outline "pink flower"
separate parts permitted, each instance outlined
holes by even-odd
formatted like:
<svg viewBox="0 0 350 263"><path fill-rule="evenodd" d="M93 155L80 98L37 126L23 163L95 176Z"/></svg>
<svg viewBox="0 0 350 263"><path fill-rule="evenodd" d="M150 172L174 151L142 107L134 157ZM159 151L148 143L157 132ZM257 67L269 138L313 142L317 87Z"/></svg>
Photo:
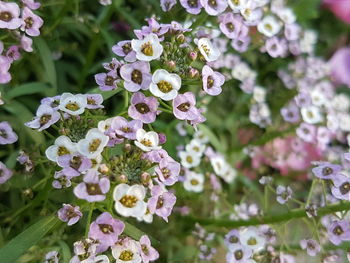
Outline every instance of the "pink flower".
<svg viewBox="0 0 350 263"><path fill-rule="evenodd" d="M346 0L324 0L323 2L325 5L327 7L339 18L343 21L348 24L350 24L350 1Z"/></svg>
<svg viewBox="0 0 350 263"><path fill-rule="evenodd" d="M350 49L349 47L347 48L342 48L336 51L336 52L332 57L329 62L330 67L332 76L335 82L339 84L344 84L350 87ZM350 18L350 12L349 14L349 20Z"/></svg>

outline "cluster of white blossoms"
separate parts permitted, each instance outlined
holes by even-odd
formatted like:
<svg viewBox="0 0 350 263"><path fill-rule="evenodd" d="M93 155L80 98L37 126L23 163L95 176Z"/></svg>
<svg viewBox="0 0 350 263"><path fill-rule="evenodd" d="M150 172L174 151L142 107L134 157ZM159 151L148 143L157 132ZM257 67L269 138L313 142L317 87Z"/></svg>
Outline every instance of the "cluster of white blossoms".
<svg viewBox="0 0 350 263"><path fill-rule="evenodd" d="M184 187L187 191L194 192L202 192L204 188L205 178L204 173L210 172L201 168L202 160L205 160L204 155L210 163L212 167L214 174L221 178L227 183L232 183L237 173L235 169L228 163L222 155L214 151L208 144L209 140L203 133L204 132L200 131L195 132L193 138L184 148L184 150L178 152L179 157L181 158L181 163L184 168L184 174L183 183ZM202 170L204 172L197 172Z"/></svg>
<svg viewBox="0 0 350 263"><path fill-rule="evenodd" d="M267 103L266 102L266 91L263 87L259 86L255 86L253 90L252 104L251 104L249 116L251 122L263 128L267 126L272 123L271 117L271 113Z"/></svg>

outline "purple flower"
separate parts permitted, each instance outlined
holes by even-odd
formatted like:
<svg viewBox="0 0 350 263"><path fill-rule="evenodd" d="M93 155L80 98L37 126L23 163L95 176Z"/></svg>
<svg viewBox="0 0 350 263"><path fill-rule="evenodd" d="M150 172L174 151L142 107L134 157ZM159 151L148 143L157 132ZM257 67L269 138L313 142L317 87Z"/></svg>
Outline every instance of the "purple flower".
<svg viewBox="0 0 350 263"><path fill-rule="evenodd" d="M163 35L169 30L170 26L169 24L159 24L157 20L153 17L148 19L147 18L148 26L144 26L140 29L142 30L134 30L135 35L140 39L142 39L146 36L153 33L157 35L161 41L164 39Z"/></svg>
<svg viewBox="0 0 350 263"><path fill-rule="evenodd" d="M121 41L112 47L112 51L117 55L121 57L124 57L124 60L127 62L132 62L136 61L136 52L132 50L131 44L131 40L127 40L125 41Z"/></svg>
<svg viewBox="0 0 350 263"><path fill-rule="evenodd" d="M174 184L178 181L178 177L180 172L180 164L167 158L163 158L159 163L159 166L158 166L154 169L158 176L158 179L165 185L169 186Z"/></svg>
<svg viewBox="0 0 350 263"><path fill-rule="evenodd" d="M51 107L52 109L57 110L58 110L61 96L59 94L58 96L50 97L43 98L41 101L41 104L45 104Z"/></svg>
<svg viewBox="0 0 350 263"><path fill-rule="evenodd" d="M33 120L25 123L26 126L33 129L38 129L38 131L41 131L48 128L52 125L56 123L60 118L60 114L54 109L47 104L42 104L42 106L41 104L37 110L36 115L36 116Z"/></svg>
<svg viewBox="0 0 350 263"><path fill-rule="evenodd" d="M311 142L310 143L314 142L314 141L316 137L316 127L313 125L306 123L301 123L299 127L296 129L296 133L298 136L298 137L307 142Z"/></svg>
<svg viewBox="0 0 350 263"><path fill-rule="evenodd" d="M140 239L139 244L140 242L140 252L142 259L144 263L149 263L149 261L154 261L158 259L159 258L159 254L156 249L154 249L151 245L151 243L149 238L147 235L143 235Z"/></svg>
<svg viewBox="0 0 350 263"><path fill-rule="evenodd" d="M166 12L170 11L172 7L176 4L177 1L175 0L160 0L160 4L163 11Z"/></svg>
<svg viewBox="0 0 350 263"><path fill-rule="evenodd" d="M78 176L92 167L92 163L91 160L84 156L78 155L72 155L66 154L68 155L59 156L57 162L60 167L65 168L61 171L70 177L76 177Z"/></svg>
<svg viewBox="0 0 350 263"><path fill-rule="evenodd" d="M26 32L29 36L39 36L40 34L39 28L43 25L43 20L38 16L33 13L28 7L24 7L22 13L22 18L24 22L21 27L21 30Z"/></svg>
<svg viewBox="0 0 350 263"><path fill-rule="evenodd" d="M202 74L203 88L206 93L213 96L219 95L222 91L221 86L224 84L225 80L225 76L220 73L212 70L209 66L205 65L202 70Z"/></svg>
<svg viewBox="0 0 350 263"><path fill-rule="evenodd" d="M212 16L216 16L221 13L224 12L228 5L226 0L200 0L202 5L207 13Z"/></svg>
<svg viewBox="0 0 350 263"><path fill-rule="evenodd" d="M276 190L277 197L277 201L281 204L285 204L291 197L293 192L291 188L288 186L286 187L279 185Z"/></svg>
<svg viewBox="0 0 350 263"><path fill-rule="evenodd" d="M79 206L73 206L69 204L63 204L63 206L62 208L58 210L58 217L61 221L66 222L67 222L67 225L70 226L78 222L82 216L83 215L80 210Z"/></svg>
<svg viewBox="0 0 350 263"><path fill-rule="evenodd" d="M71 180L73 176L71 176L67 170L62 170L60 171L56 171L54 177L55 180L52 182L52 186L57 189L67 188L71 186Z"/></svg>
<svg viewBox="0 0 350 263"><path fill-rule="evenodd" d="M11 2L7 3L7 2L0 1L0 28L11 29L15 29L20 27L22 23L22 19L19 18L20 12L19 6L15 3Z"/></svg>
<svg viewBox="0 0 350 263"><path fill-rule="evenodd" d="M32 52L33 50L32 46L33 40L29 37L28 37L24 34L23 34L20 41L21 43L21 45L22 49L26 51L27 52Z"/></svg>
<svg viewBox="0 0 350 263"><path fill-rule="evenodd" d="M159 149L161 150L155 150L148 152L144 153L142 157L143 159L147 159L152 162L156 163L160 163L163 159L167 159L169 161L173 161L175 162L168 154L164 149Z"/></svg>
<svg viewBox="0 0 350 263"><path fill-rule="evenodd" d="M34 2L34 0L22 0L22 3L29 8L33 10L39 9L38 8L42 5L38 2Z"/></svg>
<svg viewBox="0 0 350 263"><path fill-rule="evenodd" d="M285 24L284 35L287 40L291 41L295 41L299 39L301 30L300 26L297 24Z"/></svg>
<svg viewBox="0 0 350 263"><path fill-rule="evenodd" d="M16 60L20 59L21 55L19 51L19 46L14 45L10 47L9 47L6 53L6 57L8 58L11 63Z"/></svg>
<svg viewBox="0 0 350 263"><path fill-rule="evenodd" d="M9 74L9 70L11 66L11 61L8 57L0 55L0 84L3 83L8 83L11 79L12 78L10 72Z"/></svg>
<svg viewBox="0 0 350 263"><path fill-rule="evenodd" d="M112 58L112 61L108 63L104 63L102 64L104 68L108 71L114 71L112 72L117 73L122 65L123 65L123 63L118 61L116 58Z"/></svg>
<svg viewBox="0 0 350 263"><path fill-rule="evenodd" d="M148 206L149 210L152 214L156 214L161 217L167 222L168 222L168 217L171 213L174 206L176 202L176 197L173 193L169 192L168 192L161 186L157 185L152 187L151 193L151 197L148 201Z"/></svg>
<svg viewBox="0 0 350 263"><path fill-rule="evenodd" d="M219 26L223 34L225 34L228 38L232 39L236 39L239 37L245 37L249 34L248 33L249 30L247 26L243 24L243 20L241 16L237 15L233 15L235 14L231 13L226 13L223 15Z"/></svg>
<svg viewBox="0 0 350 263"><path fill-rule="evenodd" d="M25 170L26 172L30 172L33 171L34 167L34 165L30 158L29 158L28 154L27 154L22 150L20 150L18 155L17 160L21 165L25 165Z"/></svg>
<svg viewBox="0 0 350 263"><path fill-rule="evenodd" d="M343 84L348 85L346 86L350 87L350 69L349 65L350 61L350 48L346 47L348 48L342 48L340 49L334 54L329 62L332 76L336 83Z"/></svg>
<svg viewBox="0 0 350 263"><path fill-rule="evenodd" d="M288 49L286 40L284 39L280 39L277 37L273 37L266 40L265 45L266 50L269 55L274 58L278 57L282 57L285 56L287 49Z"/></svg>
<svg viewBox="0 0 350 263"><path fill-rule="evenodd" d="M315 256L320 250L321 249L319 244L315 240L311 239L304 239L300 241L300 245L302 249L306 249L309 256Z"/></svg>
<svg viewBox="0 0 350 263"><path fill-rule="evenodd" d="M281 114L286 122L295 123L299 121L300 119L299 109L296 105L292 104L291 104L286 107L283 107L281 110Z"/></svg>
<svg viewBox="0 0 350 263"><path fill-rule="evenodd" d="M0 122L0 145L9 144L11 144L17 141L18 140L18 136L17 135L13 130L9 123L6 121L2 121L4 122Z"/></svg>
<svg viewBox="0 0 350 263"><path fill-rule="evenodd" d="M196 15L200 13L201 11L202 6L200 2L200 0L180 0L180 4L185 8L188 13Z"/></svg>
<svg viewBox="0 0 350 263"><path fill-rule="evenodd" d="M96 82L99 86L102 91L106 91L115 89L117 88L117 84L120 80L120 78L118 77L116 72L112 71L111 71L107 73L99 73L95 75L95 80Z"/></svg>
<svg viewBox="0 0 350 263"><path fill-rule="evenodd" d="M335 245L339 245L342 241L349 241L350 239L350 233L349 222L348 222L344 220L336 220L331 223L328 228L328 237L331 242Z"/></svg>
<svg viewBox="0 0 350 263"><path fill-rule="evenodd" d="M140 89L144 90L148 89L150 84L152 81L152 76L150 73L150 65L148 62L142 61L138 61L131 64L126 64L121 67L120 72L121 77L124 79L124 85L125 89L131 92L135 92L140 90Z"/></svg>
<svg viewBox="0 0 350 263"><path fill-rule="evenodd" d="M312 171L315 176L319 178L328 180L332 180L336 179L339 175L339 173L342 169L342 166L340 165L334 164L327 162L320 162L317 167L313 168Z"/></svg>
<svg viewBox="0 0 350 263"><path fill-rule="evenodd" d="M333 180L333 185L331 189L331 191L334 197L338 199L350 201L350 193L349 195L350 189L350 178L343 176L338 176L337 178Z"/></svg>
<svg viewBox="0 0 350 263"><path fill-rule="evenodd" d="M232 230L225 235L225 237L224 241L226 245L228 248L236 244L240 244L240 238L239 240L240 235L238 230L234 229Z"/></svg>
<svg viewBox="0 0 350 263"><path fill-rule="evenodd" d="M56 251L52 251L48 252L45 256L45 260L44 263L59 263L59 257L58 259L59 253Z"/></svg>
<svg viewBox="0 0 350 263"><path fill-rule="evenodd" d="M110 129L112 131L118 136L123 137L127 139L135 140L136 138L136 131L141 128L142 128L143 124L140 120L136 120L128 121L125 118L118 116L114 118L113 118Z"/></svg>
<svg viewBox="0 0 350 263"><path fill-rule="evenodd" d="M100 104L104 103L103 102L103 98L101 94L86 94L87 99L87 103L86 108L89 109L93 109L104 108L104 106Z"/></svg>
<svg viewBox="0 0 350 263"><path fill-rule="evenodd" d="M228 252L226 258L227 263L245 263L250 258L252 254L252 250L250 247L241 245L242 244L235 244L230 247Z"/></svg>
<svg viewBox="0 0 350 263"><path fill-rule="evenodd" d="M241 53L246 52L251 41L251 38L248 36L243 36L236 39L235 39L231 42L231 46L237 51Z"/></svg>
<svg viewBox="0 0 350 263"><path fill-rule="evenodd" d="M199 113L196 119L192 120L189 121L190 125L195 126L198 124L202 123L207 119L201 114L204 110L203 109L199 109L198 112Z"/></svg>
<svg viewBox="0 0 350 263"><path fill-rule="evenodd" d="M151 123L155 121L157 113L157 110L159 103L155 97L146 97L143 93L139 92L137 92L131 97L130 102L131 104L128 109L128 115L132 118L137 120L141 120L144 123Z"/></svg>
<svg viewBox="0 0 350 263"><path fill-rule="evenodd" d="M97 249L98 253L106 251L109 247L114 245L118 241L119 235L121 235L124 230L125 226L123 222L117 219L114 219L110 213L106 212L97 217L95 221L91 223L88 236L93 239L99 241L99 245Z"/></svg>
<svg viewBox="0 0 350 263"><path fill-rule="evenodd" d="M99 178L97 171L93 170L88 170L88 171L84 177L83 182L77 185L74 189L74 194L80 199L84 199L88 201L88 202L92 202L103 201L105 198L105 194L109 191L110 187L110 183L109 179L105 178Z"/></svg>
<svg viewBox="0 0 350 263"><path fill-rule="evenodd" d="M200 114L199 110L195 107L196 101L194 94L191 92L187 92L183 94L178 94L175 98L172 103L173 105L173 112L176 118L180 119L181 120L194 120L198 118Z"/></svg>
<svg viewBox="0 0 350 263"><path fill-rule="evenodd" d="M0 160L0 184L3 184L11 178L13 174L13 172L4 165L6 164L3 164Z"/></svg>

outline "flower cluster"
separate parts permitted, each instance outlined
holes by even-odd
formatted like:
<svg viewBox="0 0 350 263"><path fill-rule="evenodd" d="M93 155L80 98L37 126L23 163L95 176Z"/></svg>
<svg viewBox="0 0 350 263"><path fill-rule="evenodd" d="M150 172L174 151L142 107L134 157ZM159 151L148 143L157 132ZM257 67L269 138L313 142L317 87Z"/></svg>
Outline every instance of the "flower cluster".
<svg viewBox="0 0 350 263"><path fill-rule="evenodd" d="M316 33L310 30L305 30L296 22L297 18L292 8L286 5L287 1L279 0L233 0L194 0L192 1L180 0L180 5L190 14L197 15L204 11L207 15L218 18L211 23L214 28L217 27L225 37L231 41L231 45L233 49L239 52L244 52L248 50L249 46L260 47L260 52L266 52L272 57L286 57L290 51L293 55L298 55L302 53L312 53L317 39ZM163 8L164 11L168 11L175 5L176 1L161 0L161 5L168 8Z"/></svg>
<svg viewBox="0 0 350 263"><path fill-rule="evenodd" d="M12 63L21 58L21 50L28 52L32 52L32 41L31 37L35 37L40 35L40 29L43 24L43 20L37 15L33 11L39 8L41 4L32 0L21 0L22 8L16 2L0 1L0 31L4 31L7 30L7 33L0 43L0 84L8 83L12 78L9 71ZM4 45L8 42L12 43L14 41L19 43L11 46Z"/></svg>

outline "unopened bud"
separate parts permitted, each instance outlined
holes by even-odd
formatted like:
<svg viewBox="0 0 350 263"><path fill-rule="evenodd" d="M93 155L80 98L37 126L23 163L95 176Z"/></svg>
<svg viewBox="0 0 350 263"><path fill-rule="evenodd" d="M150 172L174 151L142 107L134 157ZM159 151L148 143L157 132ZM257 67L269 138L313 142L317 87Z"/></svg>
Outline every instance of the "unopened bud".
<svg viewBox="0 0 350 263"><path fill-rule="evenodd" d="M190 68L188 72L188 77L194 79L199 77L199 72L198 70L194 68Z"/></svg>
<svg viewBox="0 0 350 263"><path fill-rule="evenodd" d="M176 40L179 44L183 44L184 43L186 39L184 35L183 34L179 34L176 38Z"/></svg>
<svg viewBox="0 0 350 263"><path fill-rule="evenodd" d="M172 70L176 68L176 62L171 60L172 61L166 61L165 63L168 68Z"/></svg>
<svg viewBox="0 0 350 263"><path fill-rule="evenodd" d="M128 179L126 175L122 174L118 176L118 182L123 183L127 183L128 181Z"/></svg>
<svg viewBox="0 0 350 263"><path fill-rule="evenodd" d="M151 180L151 177L149 173L145 172L144 171L141 175L141 180L142 184L146 186L148 185L150 180Z"/></svg>
<svg viewBox="0 0 350 263"><path fill-rule="evenodd" d="M159 138L159 144L161 145L165 143L167 139L166 140L166 135L164 133L160 133L158 134Z"/></svg>
<svg viewBox="0 0 350 263"><path fill-rule="evenodd" d="M195 61L197 58L197 52L193 51L191 51L190 53L189 51L188 57L193 61Z"/></svg>
<svg viewBox="0 0 350 263"><path fill-rule="evenodd" d="M98 167L100 168L98 169L100 173L105 174L109 172L109 169L107 165L106 164L102 164Z"/></svg>

